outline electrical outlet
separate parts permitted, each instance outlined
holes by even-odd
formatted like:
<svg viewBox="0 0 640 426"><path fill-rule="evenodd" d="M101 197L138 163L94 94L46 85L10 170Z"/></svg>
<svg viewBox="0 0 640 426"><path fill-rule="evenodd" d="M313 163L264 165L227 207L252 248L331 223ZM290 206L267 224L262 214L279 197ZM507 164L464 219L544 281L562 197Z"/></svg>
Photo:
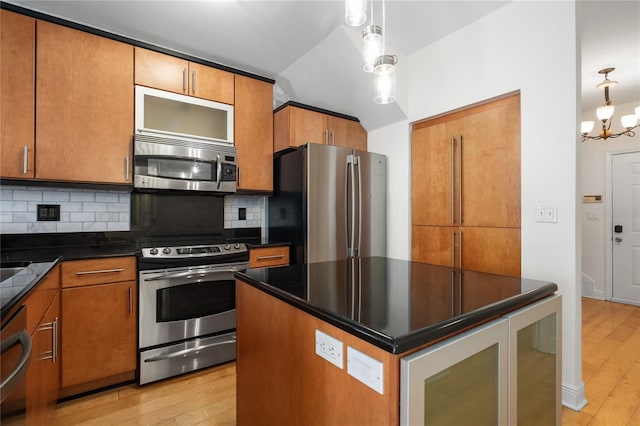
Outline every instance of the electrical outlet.
<svg viewBox="0 0 640 426"><path fill-rule="evenodd" d="M343 346L342 342L324 333L319 330L315 330L315 353L336 366L341 369L343 369Z"/></svg>
<svg viewBox="0 0 640 426"><path fill-rule="evenodd" d="M239 208L238 209L238 220L246 220L246 208L241 207Z"/></svg>

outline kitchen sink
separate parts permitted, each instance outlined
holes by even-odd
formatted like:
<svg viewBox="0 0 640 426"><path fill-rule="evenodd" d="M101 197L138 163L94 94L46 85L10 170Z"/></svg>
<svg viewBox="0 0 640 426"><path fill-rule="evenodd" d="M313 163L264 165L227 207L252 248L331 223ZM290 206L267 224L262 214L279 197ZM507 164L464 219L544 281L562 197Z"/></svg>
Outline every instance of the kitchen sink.
<svg viewBox="0 0 640 426"><path fill-rule="evenodd" d="M31 262L10 262L6 263L3 263L0 269L0 282L1 282L17 274L27 268Z"/></svg>

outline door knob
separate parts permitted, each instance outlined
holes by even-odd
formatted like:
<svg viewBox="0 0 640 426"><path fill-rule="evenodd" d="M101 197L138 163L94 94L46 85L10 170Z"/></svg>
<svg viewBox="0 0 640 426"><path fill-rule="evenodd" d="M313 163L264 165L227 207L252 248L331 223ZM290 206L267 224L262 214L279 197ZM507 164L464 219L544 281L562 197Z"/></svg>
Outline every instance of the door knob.
<svg viewBox="0 0 640 426"><path fill-rule="evenodd" d="M620 237L615 237L615 241L617 242L621 242L624 240Z"/></svg>

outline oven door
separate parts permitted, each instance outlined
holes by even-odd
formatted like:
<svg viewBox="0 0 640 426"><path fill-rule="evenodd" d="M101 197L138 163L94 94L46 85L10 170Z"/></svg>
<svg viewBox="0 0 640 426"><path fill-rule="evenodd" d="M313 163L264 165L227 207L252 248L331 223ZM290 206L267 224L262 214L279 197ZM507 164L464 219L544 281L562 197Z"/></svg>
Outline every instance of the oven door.
<svg viewBox="0 0 640 426"><path fill-rule="evenodd" d="M139 276L140 301L139 314L139 345L140 349L231 330L235 330L236 324L235 297L235 284L234 273L247 267L246 263L220 266L200 266L170 269L166 270L140 271Z"/></svg>

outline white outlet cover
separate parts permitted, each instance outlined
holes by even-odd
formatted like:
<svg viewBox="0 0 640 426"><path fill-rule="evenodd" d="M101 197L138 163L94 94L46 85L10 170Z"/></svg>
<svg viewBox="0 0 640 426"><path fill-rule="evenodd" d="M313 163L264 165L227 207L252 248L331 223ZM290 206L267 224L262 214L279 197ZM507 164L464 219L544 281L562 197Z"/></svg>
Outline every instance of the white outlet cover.
<svg viewBox="0 0 640 426"><path fill-rule="evenodd" d="M384 366L383 363L347 345L347 373L382 395L384 394L383 381Z"/></svg>
<svg viewBox="0 0 640 426"><path fill-rule="evenodd" d="M343 342L319 330L315 330L315 353L339 368L343 370Z"/></svg>

